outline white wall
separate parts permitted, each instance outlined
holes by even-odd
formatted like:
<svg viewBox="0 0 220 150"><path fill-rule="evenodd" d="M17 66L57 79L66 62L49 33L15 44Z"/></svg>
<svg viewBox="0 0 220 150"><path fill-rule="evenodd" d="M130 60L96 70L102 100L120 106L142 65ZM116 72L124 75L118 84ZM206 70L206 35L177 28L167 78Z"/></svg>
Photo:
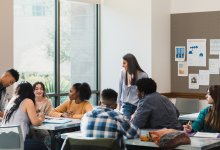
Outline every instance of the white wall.
<svg viewBox="0 0 220 150"><path fill-rule="evenodd" d="M152 67L151 65L152 71L152 77L157 83L158 88L158 92L170 92L171 88L171 69L170 62L171 64L170 55L170 0L152 0L152 29L151 27L152 35Z"/></svg>
<svg viewBox="0 0 220 150"><path fill-rule="evenodd" d="M136 0L104 0L101 7L101 89L108 88L112 88L118 91L118 83L120 71L122 67L122 57L127 53L133 53L136 57L142 69L146 71L151 76L151 0L138 0L138 4Z"/></svg>
<svg viewBox="0 0 220 150"><path fill-rule="evenodd" d="M171 13L183 13L196 12L213 11L219 11L220 9L220 1L218 0L171 0Z"/></svg>
<svg viewBox="0 0 220 150"><path fill-rule="evenodd" d="M118 83L119 75L122 64L122 56L129 52L133 53L137 58L140 65L158 84L158 92L170 92L170 0L123 0L104 0L101 9L101 70L101 89L107 88L113 88L118 90Z"/></svg>
<svg viewBox="0 0 220 150"><path fill-rule="evenodd" d="M0 75L6 70L12 67L13 67L13 0L0 0Z"/></svg>

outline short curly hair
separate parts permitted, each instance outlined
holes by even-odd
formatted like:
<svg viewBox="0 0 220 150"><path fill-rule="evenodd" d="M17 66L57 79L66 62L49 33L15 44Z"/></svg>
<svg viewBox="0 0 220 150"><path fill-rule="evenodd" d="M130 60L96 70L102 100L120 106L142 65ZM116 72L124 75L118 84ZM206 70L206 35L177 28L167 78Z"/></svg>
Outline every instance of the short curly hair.
<svg viewBox="0 0 220 150"><path fill-rule="evenodd" d="M156 92L157 88L157 85L155 81L151 78L141 78L143 79L139 79L136 84L137 88L139 92L144 92L145 96L146 95Z"/></svg>
<svg viewBox="0 0 220 150"><path fill-rule="evenodd" d="M76 83L71 87L74 87L77 91L79 95L79 97L81 101L88 100L89 100L90 96L91 98L91 92L92 94L90 87L88 83Z"/></svg>
<svg viewBox="0 0 220 150"><path fill-rule="evenodd" d="M112 89L104 89L101 94L101 98L104 100L115 102L117 101L117 97L118 95L116 91Z"/></svg>

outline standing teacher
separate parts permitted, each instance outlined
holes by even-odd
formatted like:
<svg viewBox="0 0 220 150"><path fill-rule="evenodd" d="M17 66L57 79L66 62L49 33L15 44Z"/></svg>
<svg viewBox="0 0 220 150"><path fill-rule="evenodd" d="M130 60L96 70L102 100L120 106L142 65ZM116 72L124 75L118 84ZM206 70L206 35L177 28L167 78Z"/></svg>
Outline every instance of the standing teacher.
<svg viewBox="0 0 220 150"><path fill-rule="evenodd" d="M144 72L139 65L136 58L133 54L127 53L129 54L124 55L123 58L123 68L120 75L119 86L119 87L118 106L120 111L129 119L131 118L131 116L135 111L137 107L139 99L138 100L137 91L136 81L139 79L148 77L147 73Z"/></svg>

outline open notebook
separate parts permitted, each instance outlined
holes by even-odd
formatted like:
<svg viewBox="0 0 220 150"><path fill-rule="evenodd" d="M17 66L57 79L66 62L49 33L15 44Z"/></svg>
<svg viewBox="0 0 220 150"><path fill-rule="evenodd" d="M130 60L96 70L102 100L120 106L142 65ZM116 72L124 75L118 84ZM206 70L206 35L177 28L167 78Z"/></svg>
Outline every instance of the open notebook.
<svg viewBox="0 0 220 150"><path fill-rule="evenodd" d="M47 116L43 122L46 123L59 124L68 123L66 122L71 122L72 120L68 118L63 118L49 117Z"/></svg>
<svg viewBox="0 0 220 150"><path fill-rule="evenodd" d="M197 132L192 136L196 137L200 137L213 138L219 138L220 134L220 133L215 133L201 132Z"/></svg>

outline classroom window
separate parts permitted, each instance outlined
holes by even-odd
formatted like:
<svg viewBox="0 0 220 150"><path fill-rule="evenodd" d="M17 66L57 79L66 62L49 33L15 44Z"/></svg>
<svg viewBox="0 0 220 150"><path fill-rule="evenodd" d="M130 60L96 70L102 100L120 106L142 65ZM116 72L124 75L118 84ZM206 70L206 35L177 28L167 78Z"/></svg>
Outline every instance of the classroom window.
<svg viewBox="0 0 220 150"><path fill-rule="evenodd" d="M97 104L98 78L98 5L89 3L85 3L61 0L58 3L58 0L14 0L14 67L20 72L21 76L20 81L25 80L33 83L37 81L41 81L45 83L47 92L53 101L54 105L58 105L68 98L68 92L73 83L80 82L88 82L94 93L91 99L92 104Z"/></svg>

